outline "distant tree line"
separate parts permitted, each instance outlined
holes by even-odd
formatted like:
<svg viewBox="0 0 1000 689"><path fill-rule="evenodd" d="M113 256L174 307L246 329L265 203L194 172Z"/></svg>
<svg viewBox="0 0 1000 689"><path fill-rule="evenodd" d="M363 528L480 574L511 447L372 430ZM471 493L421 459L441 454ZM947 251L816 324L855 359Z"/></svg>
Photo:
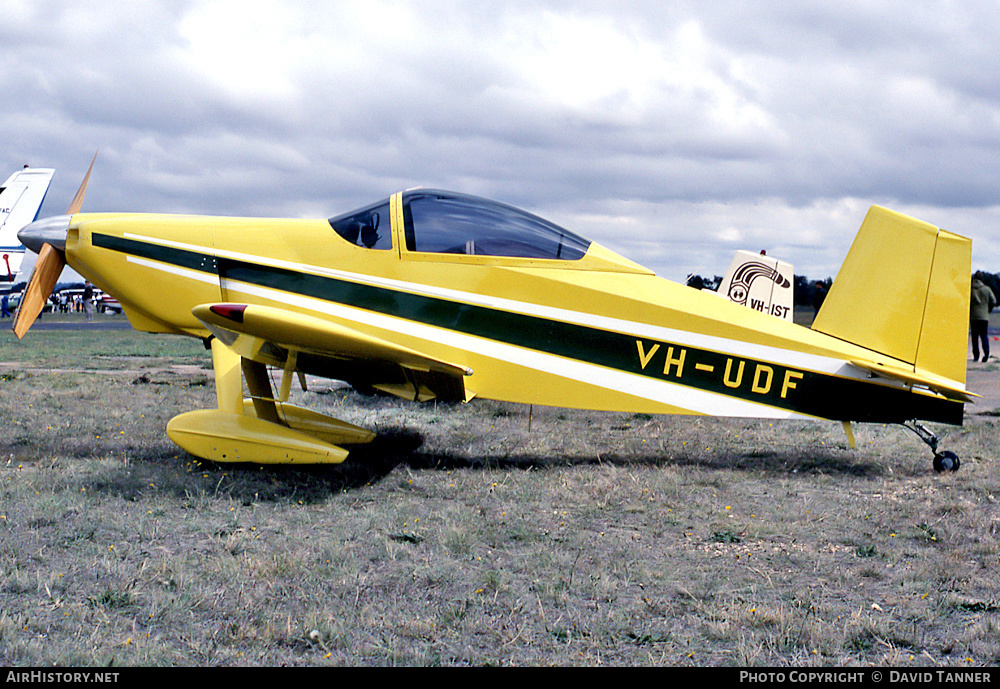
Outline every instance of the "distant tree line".
<svg viewBox="0 0 1000 689"><path fill-rule="evenodd" d="M794 306L801 306L814 307L821 292L824 296L834 281L830 278L818 281L810 279L803 275L794 275ZM693 273L687 280L687 286L706 290L717 291L724 277L716 275L711 278L707 278Z"/></svg>
<svg viewBox="0 0 1000 689"><path fill-rule="evenodd" d="M63 282L59 282L52 291L56 292L65 289L81 289L85 286L83 282L67 283ZM21 292L25 289L27 284L25 281L21 281L12 285L11 286L9 291L13 293Z"/></svg>
<svg viewBox="0 0 1000 689"><path fill-rule="evenodd" d="M825 296L834 281L829 276L823 280L814 280L802 275L794 275L794 306L799 306L817 308L818 297ZM687 280L687 285L699 289L717 291L724 277L716 275L712 278L707 278L693 273ZM977 271L975 275L991 288L994 294L1000 300L1000 273L990 273L983 271Z"/></svg>
<svg viewBox="0 0 1000 689"><path fill-rule="evenodd" d="M800 306L811 307L817 309L833 283L833 279L828 277L823 280L812 280L803 275L794 275L794 285L793 300L794 306Z"/></svg>
<svg viewBox="0 0 1000 689"><path fill-rule="evenodd" d="M996 297L1000 300L1000 273L994 274L988 273L984 271L977 271L974 276L977 277L990 287Z"/></svg>
<svg viewBox="0 0 1000 689"><path fill-rule="evenodd" d="M717 291L724 277L717 275L710 279L696 274L688 275L686 285L701 290L706 290Z"/></svg>

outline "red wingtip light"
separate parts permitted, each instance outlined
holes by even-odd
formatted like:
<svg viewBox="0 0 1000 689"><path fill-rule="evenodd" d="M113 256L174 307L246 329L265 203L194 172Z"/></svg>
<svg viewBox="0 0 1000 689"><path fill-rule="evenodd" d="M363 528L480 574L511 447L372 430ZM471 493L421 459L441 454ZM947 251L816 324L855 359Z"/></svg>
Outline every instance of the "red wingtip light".
<svg viewBox="0 0 1000 689"><path fill-rule="evenodd" d="M211 312L219 316L238 323L242 323L244 319L244 315L247 305L233 304L216 304L209 307Z"/></svg>

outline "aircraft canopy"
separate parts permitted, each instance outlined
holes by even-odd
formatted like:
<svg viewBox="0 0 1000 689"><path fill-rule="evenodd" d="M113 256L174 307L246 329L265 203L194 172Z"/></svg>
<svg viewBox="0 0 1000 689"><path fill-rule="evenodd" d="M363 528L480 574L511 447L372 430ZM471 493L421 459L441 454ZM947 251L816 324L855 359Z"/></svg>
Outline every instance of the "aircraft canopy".
<svg viewBox="0 0 1000 689"><path fill-rule="evenodd" d="M563 260L578 260L586 254L591 242L542 218L506 204L457 193L432 190L417 190L404 193L402 197L405 245L406 251ZM389 199L330 220L331 226L348 241L375 249L391 249L391 240L387 222L389 216Z"/></svg>

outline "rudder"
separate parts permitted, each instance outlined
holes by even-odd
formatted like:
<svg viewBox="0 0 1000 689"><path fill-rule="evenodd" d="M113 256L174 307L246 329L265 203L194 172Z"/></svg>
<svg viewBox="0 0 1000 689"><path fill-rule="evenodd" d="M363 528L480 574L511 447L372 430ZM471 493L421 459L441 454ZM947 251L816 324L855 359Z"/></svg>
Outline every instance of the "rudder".
<svg viewBox="0 0 1000 689"><path fill-rule="evenodd" d="M813 329L896 359L916 373L939 377L964 385L966 374L966 341L970 296L971 240L942 230L925 222L879 206L872 206L813 324Z"/></svg>

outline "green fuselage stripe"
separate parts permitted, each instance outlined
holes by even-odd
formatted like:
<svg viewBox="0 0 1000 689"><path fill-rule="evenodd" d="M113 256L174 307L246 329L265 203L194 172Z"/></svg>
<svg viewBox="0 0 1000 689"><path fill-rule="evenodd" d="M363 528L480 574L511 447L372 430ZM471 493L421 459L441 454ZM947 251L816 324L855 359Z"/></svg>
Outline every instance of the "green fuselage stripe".
<svg viewBox="0 0 1000 689"><path fill-rule="evenodd" d="M108 235L93 234L93 245L218 276L228 279L345 305L533 350L813 416L842 420L877 422L899 422L918 419L961 425L963 404L900 389L674 343L664 342L592 327L422 295L276 267L216 257L207 254Z"/></svg>

